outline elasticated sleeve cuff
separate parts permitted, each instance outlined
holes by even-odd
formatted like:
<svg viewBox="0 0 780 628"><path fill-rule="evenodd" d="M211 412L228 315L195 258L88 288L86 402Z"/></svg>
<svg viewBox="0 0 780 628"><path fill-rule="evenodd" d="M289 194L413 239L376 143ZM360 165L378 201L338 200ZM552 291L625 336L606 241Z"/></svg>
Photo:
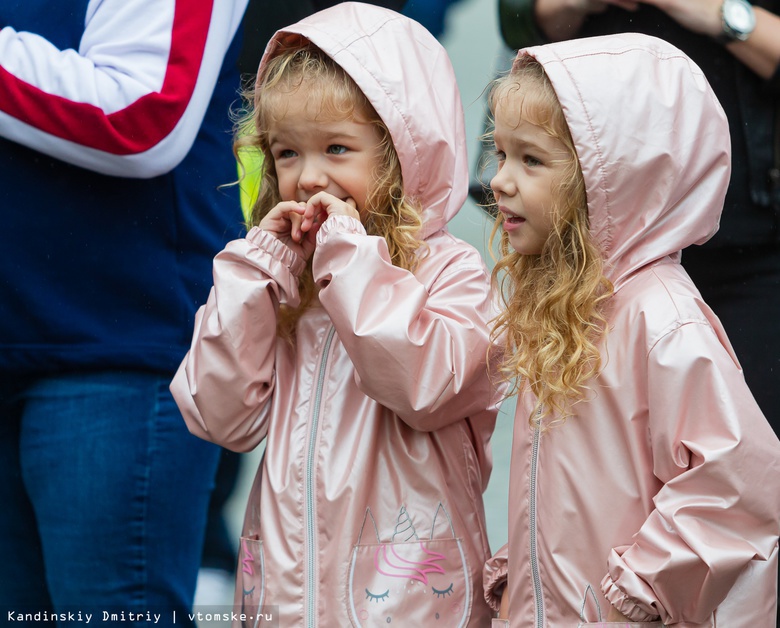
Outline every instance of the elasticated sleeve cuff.
<svg viewBox="0 0 780 628"><path fill-rule="evenodd" d="M506 546L504 546L498 553L486 561L483 570L483 580L484 598L488 604L494 611L498 612L500 608L502 596L506 587L507 581L508 566Z"/></svg>
<svg viewBox="0 0 780 628"><path fill-rule="evenodd" d="M257 227L253 227L246 235L247 240L260 249L268 253L268 255L279 262L288 269L291 274L296 277L300 277L304 270L306 265L306 261L300 257L280 240L271 233Z"/></svg>
<svg viewBox="0 0 780 628"><path fill-rule="evenodd" d="M340 233L356 235L366 235L365 229L359 220L349 216L341 215L336 214L329 216L322 225L317 234L317 247L322 246L328 239L330 233Z"/></svg>
<svg viewBox="0 0 780 628"><path fill-rule="evenodd" d="M615 580L619 579L624 586L631 590L638 590L647 589L647 584L642 580L626 566L621 556L622 552L625 548L617 548L610 553L609 562L610 571L601 582L601 590L608 602L632 621L641 622L647 622L658 621L659 616L639 600L631 597L616 584Z"/></svg>

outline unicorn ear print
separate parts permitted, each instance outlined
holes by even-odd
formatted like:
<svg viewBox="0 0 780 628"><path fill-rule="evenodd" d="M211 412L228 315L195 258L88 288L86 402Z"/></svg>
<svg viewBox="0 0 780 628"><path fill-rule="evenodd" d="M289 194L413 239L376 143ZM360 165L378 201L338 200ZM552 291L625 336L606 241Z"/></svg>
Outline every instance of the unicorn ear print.
<svg viewBox="0 0 780 628"><path fill-rule="evenodd" d="M403 507L402 505L391 541L393 543L397 542L396 537L400 537L397 541L406 542L419 539L410 516L404 505Z"/></svg>
<svg viewBox="0 0 780 628"><path fill-rule="evenodd" d="M361 525L357 540L357 545L361 544L362 535L367 522L370 518L374 530L377 543L380 543L379 532L373 515L367 506L364 519Z"/></svg>
<svg viewBox="0 0 780 628"><path fill-rule="evenodd" d="M456 538L454 527L450 516L443 504L440 501L434 515L431 529L430 540L433 540L435 535L438 538L446 538L447 536L451 536L451 538Z"/></svg>
<svg viewBox="0 0 780 628"><path fill-rule="evenodd" d="M580 611L580 619L582 623L591 623L585 619L586 612L586 608L588 605L589 598L592 599L593 605L596 611L597 617L597 622L603 622L602 613L598 599L591 585L588 584L585 590Z"/></svg>
<svg viewBox="0 0 780 628"><path fill-rule="evenodd" d="M447 538L457 538L451 518L443 504L439 502L433 517L429 540ZM404 543L420 540L411 517L405 506L401 506L391 540L392 543ZM366 508L364 518L358 535L357 544L361 544L362 538L367 522L371 522L377 543L381 543L378 527L370 508Z"/></svg>

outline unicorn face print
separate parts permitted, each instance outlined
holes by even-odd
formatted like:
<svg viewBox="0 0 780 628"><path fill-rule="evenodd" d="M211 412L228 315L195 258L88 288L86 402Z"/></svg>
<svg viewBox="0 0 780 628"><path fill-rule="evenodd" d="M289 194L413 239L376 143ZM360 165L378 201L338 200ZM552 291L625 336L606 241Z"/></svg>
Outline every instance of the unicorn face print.
<svg viewBox="0 0 780 628"><path fill-rule="evenodd" d="M408 512L402 506L391 542L381 542L373 516L368 509L359 539L353 550L349 576L350 617L354 626L365 628L419 625L449 627L465 626L470 615L471 599L471 585L465 563L465 556L459 540L455 536L452 524L443 506L439 504L434 517L430 538L420 539ZM445 517L452 535L446 538L433 538L438 516ZM367 543L361 541L367 520L372 522L376 538Z"/></svg>

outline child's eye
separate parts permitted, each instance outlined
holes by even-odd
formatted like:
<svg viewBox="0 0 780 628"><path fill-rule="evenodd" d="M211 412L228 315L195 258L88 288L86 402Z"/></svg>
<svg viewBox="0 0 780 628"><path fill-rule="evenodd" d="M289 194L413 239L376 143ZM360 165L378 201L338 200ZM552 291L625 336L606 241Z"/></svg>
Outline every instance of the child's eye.
<svg viewBox="0 0 780 628"><path fill-rule="evenodd" d="M278 151L276 159L284 159L291 158L296 156L296 152L294 150L290 149L286 149Z"/></svg>
<svg viewBox="0 0 780 628"><path fill-rule="evenodd" d="M339 155L346 153L348 149L342 145L330 145L327 150L328 154Z"/></svg>
<svg viewBox="0 0 780 628"><path fill-rule="evenodd" d="M496 149L493 151L495 158L499 161L505 161L506 157L505 153L500 150Z"/></svg>
<svg viewBox="0 0 780 628"><path fill-rule="evenodd" d="M524 161L527 166L532 167L542 165L542 162L538 159L530 155L527 155L524 157Z"/></svg>
<svg viewBox="0 0 780 628"><path fill-rule="evenodd" d="M448 588L443 590L439 590L434 587L431 587L434 595L439 598L443 598L448 596L452 594L453 588L453 583L451 583Z"/></svg>
<svg viewBox="0 0 780 628"><path fill-rule="evenodd" d="M370 601L375 601L379 602L389 598L389 589L383 593L378 595L371 592L366 588L365 591L367 595L366 599Z"/></svg>

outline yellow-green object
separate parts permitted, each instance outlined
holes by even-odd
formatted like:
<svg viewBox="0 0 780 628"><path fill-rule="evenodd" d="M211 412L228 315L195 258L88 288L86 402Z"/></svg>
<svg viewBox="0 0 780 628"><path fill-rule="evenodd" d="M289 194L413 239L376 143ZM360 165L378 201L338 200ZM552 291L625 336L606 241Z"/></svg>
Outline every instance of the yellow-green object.
<svg viewBox="0 0 780 628"><path fill-rule="evenodd" d="M240 163L237 164L241 206L245 222L248 224L251 217L252 208L258 197L261 184L261 180L263 160L263 153L258 149L252 148L239 149Z"/></svg>

